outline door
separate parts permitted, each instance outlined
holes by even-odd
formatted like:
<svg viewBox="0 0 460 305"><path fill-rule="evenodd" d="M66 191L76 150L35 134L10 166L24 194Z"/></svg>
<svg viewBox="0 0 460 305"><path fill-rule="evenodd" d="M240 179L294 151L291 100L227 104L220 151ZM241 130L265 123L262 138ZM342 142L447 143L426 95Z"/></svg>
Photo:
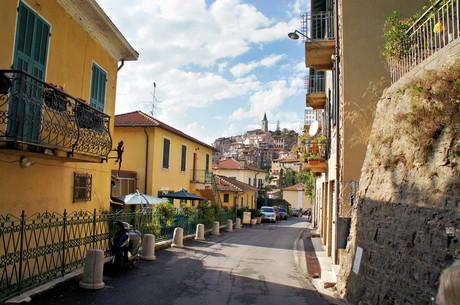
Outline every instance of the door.
<svg viewBox="0 0 460 305"><path fill-rule="evenodd" d="M45 77L50 29L50 25L44 21L41 17L23 3L19 2L13 65L13 69L27 72L43 81ZM20 92L20 94L14 94L10 103L8 127L8 134L15 137L18 140L36 144L39 140L42 114L42 98L43 86L41 83L30 78L23 78L18 84L16 81L12 92Z"/></svg>

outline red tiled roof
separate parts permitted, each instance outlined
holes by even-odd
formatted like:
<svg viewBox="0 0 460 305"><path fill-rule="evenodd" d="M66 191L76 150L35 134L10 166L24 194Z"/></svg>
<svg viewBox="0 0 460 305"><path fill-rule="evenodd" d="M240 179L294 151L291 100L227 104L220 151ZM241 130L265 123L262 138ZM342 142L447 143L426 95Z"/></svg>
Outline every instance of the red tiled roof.
<svg viewBox="0 0 460 305"><path fill-rule="evenodd" d="M141 111L135 111L127 113L118 115L115 116L114 125L116 127L159 127L181 136L199 144L211 149L214 150L214 147L211 146L193 137L186 134L181 131L156 119L146 114Z"/></svg>
<svg viewBox="0 0 460 305"><path fill-rule="evenodd" d="M299 183L285 188L283 188L283 191L295 191L304 190L304 186L303 183Z"/></svg>
<svg viewBox="0 0 460 305"><path fill-rule="evenodd" d="M217 163L217 169L236 169L245 170L243 169L249 170L261 172L265 172L265 171L249 164L246 161L244 168L240 167L240 162L232 158L226 158L228 159L219 160Z"/></svg>
<svg viewBox="0 0 460 305"><path fill-rule="evenodd" d="M253 191L257 191L257 187L250 185L232 178L226 177L227 176L216 175L216 181L218 189L222 191L229 191L242 192Z"/></svg>

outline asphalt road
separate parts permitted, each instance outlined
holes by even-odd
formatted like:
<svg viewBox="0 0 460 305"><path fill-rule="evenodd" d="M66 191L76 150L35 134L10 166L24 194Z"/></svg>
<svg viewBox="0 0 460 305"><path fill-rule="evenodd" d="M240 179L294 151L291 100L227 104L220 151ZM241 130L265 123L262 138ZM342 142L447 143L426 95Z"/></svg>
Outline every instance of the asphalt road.
<svg viewBox="0 0 460 305"><path fill-rule="evenodd" d="M139 261L134 269L124 270L115 277L104 277L105 288L98 290L86 290L79 287L77 280L71 280L41 295L33 297L31 304L61 304L69 305L80 304L109 304L113 305L150 304L181 305L256 304L298 304L321 305L329 304L304 275L305 262L302 258L303 252L299 251L298 238L307 226L306 218L291 218L277 223L266 223L229 232L222 230L219 236L207 235L205 241L184 241L184 248L170 248L156 251L156 261Z"/></svg>

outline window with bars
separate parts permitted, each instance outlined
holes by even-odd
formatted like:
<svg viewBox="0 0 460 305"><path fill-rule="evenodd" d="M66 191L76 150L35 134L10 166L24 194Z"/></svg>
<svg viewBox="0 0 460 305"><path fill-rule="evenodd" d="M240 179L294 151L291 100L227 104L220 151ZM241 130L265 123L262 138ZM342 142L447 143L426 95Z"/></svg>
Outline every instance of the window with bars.
<svg viewBox="0 0 460 305"><path fill-rule="evenodd" d="M73 202L84 202L91 201L92 183L92 175L90 174L74 173L74 191Z"/></svg>

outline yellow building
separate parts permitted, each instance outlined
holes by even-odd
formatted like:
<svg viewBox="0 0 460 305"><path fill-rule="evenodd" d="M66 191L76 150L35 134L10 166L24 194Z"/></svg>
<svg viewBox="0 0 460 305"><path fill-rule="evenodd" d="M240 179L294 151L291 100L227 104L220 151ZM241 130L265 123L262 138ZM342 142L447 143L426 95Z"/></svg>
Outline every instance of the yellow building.
<svg viewBox="0 0 460 305"><path fill-rule="evenodd" d="M211 164L213 147L202 142L140 111L132 112L115 116L115 126L114 143L123 143L123 150L121 166L119 169L120 163L111 162L113 176L112 195L117 197L133 192L136 188L142 193L155 196L178 191L184 188L189 192L215 201L213 194ZM178 207L179 201L175 199L175 206Z"/></svg>
<svg viewBox="0 0 460 305"><path fill-rule="evenodd" d="M304 184L300 183L297 184L293 185L282 189L283 193L283 199L287 201L287 202L291 204L291 208L296 208L305 210L307 209L311 209L312 207L311 198L305 194L304 189L305 191Z"/></svg>
<svg viewBox="0 0 460 305"><path fill-rule="evenodd" d="M17 214L24 209L28 215L38 211L67 212L78 210L108 209L110 192L110 166L106 163L112 148L111 134L113 130L113 122L118 68L121 62L137 60L138 54L97 4L95 0L81 1L47 0L21 0L17 1L3 1L0 13L0 39L2 43L0 50L0 168L0 202L3 213Z"/></svg>
<svg viewBox="0 0 460 305"><path fill-rule="evenodd" d="M213 165L213 170L214 174L229 177L256 187L261 188L265 186L266 171L263 170L249 164L246 161L242 160L239 161L232 158L223 158Z"/></svg>
<svg viewBox="0 0 460 305"><path fill-rule="evenodd" d="M223 207L232 208L247 208L252 209L256 208L256 203L255 205L257 191L256 187L250 185L232 178L216 175L215 177L217 186Z"/></svg>

